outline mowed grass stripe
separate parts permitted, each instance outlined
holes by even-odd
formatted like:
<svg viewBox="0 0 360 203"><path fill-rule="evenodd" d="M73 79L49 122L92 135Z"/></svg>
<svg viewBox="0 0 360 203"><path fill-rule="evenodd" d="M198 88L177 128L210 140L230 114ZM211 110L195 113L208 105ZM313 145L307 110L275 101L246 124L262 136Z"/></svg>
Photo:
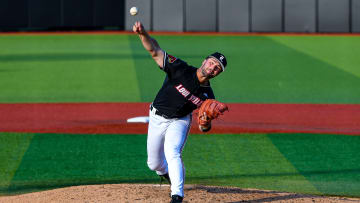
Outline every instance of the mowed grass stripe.
<svg viewBox="0 0 360 203"><path fill-rule="evenodd" d="M91 35L23 36L0 36L0 41L3 45L0 49L0 86L5 87L0 90L0 103L21 102L151 102L164 81L165 75L158 67L144 48L136 35ZM271 37L260 36L176 36L159 35L155 36L163 49L169 53L186 61L193 66L199 67L207 54L217 51L223 52L227 57L229 62L227 70L211 82L217 98L225 102L260 103L360 103L360 97L358 90L360 83L358 77L340 69L330 63L299 50L316 45L318 40L323 38L310 37L306 40L302 37L292 37L294 46L289 46L278 40L286 41L287 36L277 36L277 40ZM357 50L354 45L357 39L348 37L338 41L331 49L352 49ZM339 62L350 61L352 69L359 59L353 60L353 55L340 55ZM321 45L313 52L326 54L327 50L321 51Z"/></svg>
<svg viewBox="0 0 360 203"><path fill-rule="evenodd" d="M34 134L29 134L7 133L0 133L0 194L6 194L6 192L11 183L11 181L23 158L24 153L26 152L30 144Z"/></svg>
<svg viewBox="0 0 360 203"><path fill-rule="evenodd" d="M357 54L360 53L360 36L321 36L323 37L315 36L295 36L297 37L285 36L281 37L277 36L271 36L270 38L276 41L301 52L308 55L332 65L337 68L352 74L360 78L360 70L358 67L360 63L360 59Z"/></svg>
<svg viewBox="0 0 360 203"><path fill-rule="evenodd" d="M3 192L11 193L28 192L72 185L87 184L116 183L158 183L158 178L156 174L148 169L146 163L146 135L84 135L36 134L32 140L31 144L23 157L22 161L11 182L10 188ZM318 190L294 168L290 162L279 152L265 134L246 134L244 135L190 135L184 151L184 161L187 172L186 184L193 184L225 185L252 188L259 188L276 190L319 194Z"/></svg>
<svg viewBox="0 0 360 203"><path fill-rule="evenodd" d="M360 136L329 135L313 134L270 134L269 137L274 145L276 146L283 155L296 169L296 170L315 186L317 190L325 194L347 196L360 196L360 153L359 149L360 141Z"/></svg>
<svg viewBox="0 0 360 203"><path fill-rule="evenodd" d="M211 81L216 97L225 102L258 103L360 103L360 97L358 89L360 81L357 77L330 64L271 38L266 36L171 36L161 35L155 36L162 48L169 53L186 61L193 66L199 67L207 54L217 51L223 52L228 60L228 66L225 72ZM137 36L130 36L132 48L136 54L135 61L141 93L143 101L151 102L164 79L165 74L161 72L148 54L143 48ZM294 37L294 41L299 40L309 46L314 43L313 39L304 42L301 38ZM347 43L343 44L336 45L347 47ZM280 39L287 36L278 36ZM154 78L150 83L149 78Z"/></svg>
<svg viewBox="0 0 360 203"><path fill-rule="evenodd" d="M138 36L136 35L129 35L128 38L132 54L132 57L136 72L136 77L138 82L140 95L141 95L141 102L152 102L156 95L158 90L160 89L165 78L165 72L161 70L152 58L150 54L145 50Z"/></svg>
<svg viewBox="0 0 360 203"><path fill-rule="evenodd" d="M360 103L360 96L356 87L360 85L358 78L334 67L322 61L266 37L253 37L249 36L239 40L233 40L233 47L239 47L234 52L233 60L229 62L229 67L224 74L219 77L217 85L221 87L221 91L216 91L216 95L220 98L230 102L255 103ZM234 63L232 67L231 63Z"/></svg>
<svg viewBox="0 0 360 203"><path fill-rule="evenodd" d="M245 188L255 188L307 193L320 194L312 184L298 172L294 166L286 159L272 143L266 134L251 134L231 135L191 135L185 148L184 155L184 159L187 170L188 183L218 185L230 185Z"/></svg>
<svg viewBox="0 0 360 203"><path fill-rule="evenodd" d="M8 192L12 193L33 191L65 186L85 184L118 183L126 182L134 183L139 182L144 183L153 181L158 178L146 168L146 136L142 135L82 135L60 134L36 134L33 139L16 173L11 182Z"/></svg>
<svg viewBox="0 0 360 203"><path fill-rule="evenodd" d="M0 41L2 44L0 59L1 66L0 71L1 78L0 85L7 88L2 88L0 96L0 102L4 103L37 102L135 102L140 100L140 95L130 48L126 35L73 35L63 36L1 36ZM5 52L5 48L9 48Z"/></svg>

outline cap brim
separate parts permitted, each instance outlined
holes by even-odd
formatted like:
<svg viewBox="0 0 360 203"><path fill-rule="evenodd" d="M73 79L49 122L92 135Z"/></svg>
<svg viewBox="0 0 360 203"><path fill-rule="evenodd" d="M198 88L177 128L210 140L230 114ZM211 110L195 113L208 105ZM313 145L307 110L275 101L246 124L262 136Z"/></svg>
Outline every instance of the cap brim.
<svg viewBox="0 0 360 203"><path fill-rule="evenodd" d="M223 72L225 71L225 68L221 61L217 59L217 58L213 56L209 56L209 57L215 59L218 63L219 61L219 63L221 67Z"/></svg>

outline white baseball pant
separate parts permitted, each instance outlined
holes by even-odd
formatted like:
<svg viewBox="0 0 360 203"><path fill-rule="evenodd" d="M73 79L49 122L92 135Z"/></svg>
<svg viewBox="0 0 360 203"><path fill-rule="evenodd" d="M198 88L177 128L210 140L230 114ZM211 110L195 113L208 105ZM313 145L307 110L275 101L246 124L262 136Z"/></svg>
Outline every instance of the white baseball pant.
<svg viewBox="0 0 360 203"><path fill-rule="evenodd" d="M147 163L149 168L154 171L159 175L163 175L168 173L171 181L171 195L179 195L184 197L184 189L185 169L182 160L182 151L186 141L191 125L192 115L190 114L181 118L167 119L161 116L155 114L156 109L154 107L149 113L149 123L147 141L147 152L148 158Z"/></svg>

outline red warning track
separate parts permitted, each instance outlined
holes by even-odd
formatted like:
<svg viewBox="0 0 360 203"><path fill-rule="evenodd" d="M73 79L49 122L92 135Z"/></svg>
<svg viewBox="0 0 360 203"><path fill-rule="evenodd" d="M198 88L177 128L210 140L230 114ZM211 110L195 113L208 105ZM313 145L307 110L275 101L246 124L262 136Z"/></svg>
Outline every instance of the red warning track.
<svg viewBox="0 0 360 203"><path fill-rule="evenodd" d="M93 134L146 134L147 130L147 124L141 123L127 123L128 118L148 115L149 103L70 103L54 104L0 104L0 132L56 133ZM352 105L338 104L228 104L230 111L225 113L225 115L213 122L213 128L209 133L213 134L217 133L274 133L278 132L285 133L320 133L337 134L360 135L360 105L356 104ZM194 124L190 133L200 133L194 120Z"/></svg>

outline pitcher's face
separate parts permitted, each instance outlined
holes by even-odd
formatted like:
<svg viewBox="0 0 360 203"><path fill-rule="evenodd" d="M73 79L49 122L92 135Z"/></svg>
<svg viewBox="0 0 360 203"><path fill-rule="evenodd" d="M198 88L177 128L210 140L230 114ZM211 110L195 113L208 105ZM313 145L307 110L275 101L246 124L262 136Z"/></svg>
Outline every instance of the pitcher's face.
<svg viewBox="0 0 360 203"><path fill-rule="evenodd" d="M212 58L206 58L202 64L201 69L201 71L202 75L208 78L213 78L220 74L222 71L221 65L220 64L216 59Z"/></svg>

